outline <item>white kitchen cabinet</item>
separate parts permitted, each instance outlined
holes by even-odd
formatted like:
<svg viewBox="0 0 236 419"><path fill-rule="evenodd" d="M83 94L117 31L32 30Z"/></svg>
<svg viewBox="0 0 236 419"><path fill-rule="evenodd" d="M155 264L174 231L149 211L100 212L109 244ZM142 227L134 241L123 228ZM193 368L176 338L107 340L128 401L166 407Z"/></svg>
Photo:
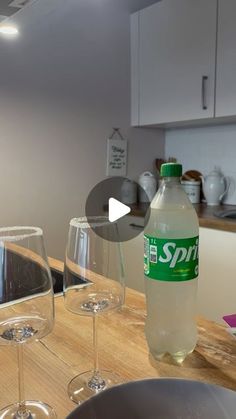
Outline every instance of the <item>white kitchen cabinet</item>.
<svg viewBox="0 0 236 419"><path fill-rule="evenodd" d="M200 268L198 286L198 298L197 313L211 320L224 323L222 319L223 315L228 314L236 313L236 259L235 255L236 249L236 234L234 233L204 228L200 228L199 237L200 235L200 243L199 254ZM123 243L123 248L126 271L126 285L141 292L144 292L143 259L143 231L135 238L129 241ZM140 217L134 217L130 216L130 220L129 224L138 225L142 225L144 220Z"/></svg>
<svg viewBox="0 0 236 419"><path fill-rule="evenodd" d="M215 53L216 41L217 0L163 0L132 15L131 20L131 53L132 125L149 125L209 118L214 116Z"/></svg>
<svg viewBox="0 0 236 419"><path fill-rule="evenodd" d="M200 270L198 292L198 313L208 318L218 322L222 322L222 315L236 313L236 235L235 233L216 230L205 228L200 228L200 254L199 252Z"/></svg>
<svg viewBox="0 0 236 419"><path fill-rule="evenodd" d="M124 255L125 275L125 280L126 286L134 289L141 292L144 292L143 256L144 248L143 232L142 227L144 224L144 217L126 216L127 224L126 229L132 229L132 235L134 230L141 233L132 239L122 243L123 255Z"/></svg>
<svg viewBox="0 0 236 419"><path fill-rule="evenodd" d="M236 115L236 26L235 22L236 18L236 0L219 0L218 23L218 43L216 83L216 117L220 117Z"/></svg>

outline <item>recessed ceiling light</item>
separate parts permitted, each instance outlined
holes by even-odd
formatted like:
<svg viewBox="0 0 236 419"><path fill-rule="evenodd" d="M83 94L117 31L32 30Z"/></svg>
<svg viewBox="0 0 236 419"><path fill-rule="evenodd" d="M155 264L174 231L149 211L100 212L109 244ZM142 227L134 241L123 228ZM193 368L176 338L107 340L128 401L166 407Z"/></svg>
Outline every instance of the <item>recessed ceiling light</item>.
<svg viewBox="0 0 236 419"><path fill-rule="evenodd" d="M12 25L6 25L0 24L0 34L7 35L17 35L18 33L18 31L17 27L16 27Z"/></svg>

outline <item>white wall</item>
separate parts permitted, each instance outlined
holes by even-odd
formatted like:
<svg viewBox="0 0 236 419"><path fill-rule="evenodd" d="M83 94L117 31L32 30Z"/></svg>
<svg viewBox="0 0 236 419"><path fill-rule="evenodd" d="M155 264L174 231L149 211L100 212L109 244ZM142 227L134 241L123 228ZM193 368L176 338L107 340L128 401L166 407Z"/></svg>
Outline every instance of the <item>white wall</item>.
<svg viewBox="0 0 236 419"><path fill-rule="evenodd" d="M224 200L225 203L236 204L236 125L230 124L228 125L219 125L199 128L167 130L166 133L166 156L170 155L176 157L183 165L183 171L194 169L199 170L202 174L206 175L218 165L225 176L229 176L231 180L230 188L228 193Z"/></svg>
<svg viewBox="0 0 236 419"><path fill-rule="evenodd" d="M0 225L28 224L41 226L44 230L48 255L63 258L69 219L84 213L84 205L89 190L99 181L105 178L106 140L113 126L118 126L129 140L128 176L135 179L144 170L153 168L153 159L164 156L164 137L162 131L146 129L130 129L130 82L129 13L154 2L146 0L40 0L18 14L16 18L20 33L19 39L12 40L0 38L0 142L1 210Z"/></svg>

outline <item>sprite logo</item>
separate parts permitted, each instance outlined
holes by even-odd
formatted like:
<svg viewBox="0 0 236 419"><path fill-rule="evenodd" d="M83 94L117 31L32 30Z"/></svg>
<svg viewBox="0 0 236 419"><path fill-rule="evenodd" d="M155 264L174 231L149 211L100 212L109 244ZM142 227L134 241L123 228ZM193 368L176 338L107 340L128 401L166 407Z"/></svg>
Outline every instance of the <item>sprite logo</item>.
<svg viewBox="0 0 236 419"><path fill-rule="evenodd" d="M197 236L192 238L180 239L165 239L144 235L144 272L147 278L166 281L182 281L194 279L198 276L198 251L199 237Z"/></svg>

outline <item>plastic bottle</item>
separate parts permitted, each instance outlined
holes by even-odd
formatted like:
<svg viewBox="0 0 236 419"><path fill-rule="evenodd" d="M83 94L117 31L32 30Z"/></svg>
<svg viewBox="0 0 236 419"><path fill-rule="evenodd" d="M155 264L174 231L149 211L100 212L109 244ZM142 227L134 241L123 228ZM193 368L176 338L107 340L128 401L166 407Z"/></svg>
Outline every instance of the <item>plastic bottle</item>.
<svg viewBox="0 0 236 419"><path fill-rule="evenodd" d="M151 354L157 359L161 359L164 354L168 354L178 363L182 363L186 356L194 350L197 339L196 315L196 307L198 266L198 241L199 227L197 215L180 182L180 178L182 174L182 165L175 163L166 163L161 166L161 175L162 179L160 187L151 204L151 215L144 234L144 267L147 309L147 318L145 328L146 337Z"/></svg>

